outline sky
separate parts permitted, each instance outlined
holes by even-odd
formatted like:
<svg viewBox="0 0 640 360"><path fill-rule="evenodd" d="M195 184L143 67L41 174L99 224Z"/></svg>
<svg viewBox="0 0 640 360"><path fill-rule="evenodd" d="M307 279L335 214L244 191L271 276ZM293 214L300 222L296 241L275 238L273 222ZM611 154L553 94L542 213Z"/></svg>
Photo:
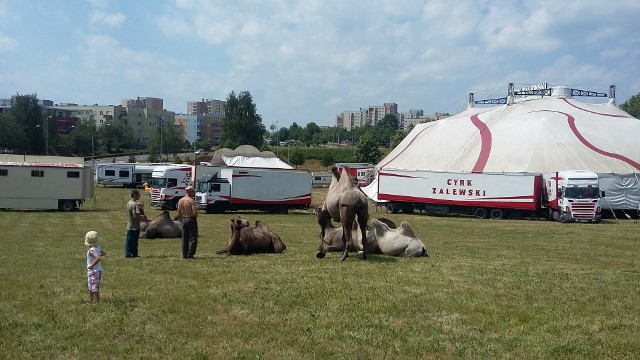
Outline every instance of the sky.
<svg viewBox="0 0 640 360"><path fill-rule="evenodd" d="M230 92L249 91L266 128L277 121L280 126L315 124L333 126L338 113L396 102L400 113L422 108L427 116L439 112L457 113L466 109L468 94L473 91L476 100L506 96L508 84L513 82L516 88L542 83L608 93L609 85L615 85L618 105L640 92L640 1L550 0L307 0L303 1L283 0L173 0L0 0L0 98L29 94L58 103L114 105L139 96L163 98L165 109L186 114L188 101L207 99L225 100Z"/></svg>

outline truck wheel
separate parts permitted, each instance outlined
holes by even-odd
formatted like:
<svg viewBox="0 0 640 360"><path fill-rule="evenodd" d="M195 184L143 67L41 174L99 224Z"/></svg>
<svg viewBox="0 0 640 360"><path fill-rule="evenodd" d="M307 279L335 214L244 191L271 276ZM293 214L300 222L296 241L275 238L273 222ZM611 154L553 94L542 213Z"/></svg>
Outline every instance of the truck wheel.
<svg viewBox="0 0 640 360"><path fill-rule="evenodd" d="M414 205L412 204L405 204L401 206L402 213L408 214L412 214L414 211Z"/></svg>
<svg viewBox="0 0 640 360"><path fill-rule="evenodd" d="M398 213L399 210L397 205L392 203L388 204L387 205L387 212L390 213L394 214Z"/></svg>
<svg viewBox="0 0 640 360"><path fill-rule="evenodd" d="M488 213L486 208L475 208L473 214L476 218L480 219L484 219L487 218Z"/></svg>
<svg viewBox="0 0 640 360"><path fill-rule="evenodd" d="M75 204L74 202L69 200L65 200L60 202L59 209L62 211L69 212L74 210L75 208Z"/></svg>
<svg viewBox="0 0 640 360"><path fill-rule="evenodd" d="M490 218L496 220L498 220L503 219L504 215L504 214L503 210L499 209L492 209L490 212Z"/></svg>

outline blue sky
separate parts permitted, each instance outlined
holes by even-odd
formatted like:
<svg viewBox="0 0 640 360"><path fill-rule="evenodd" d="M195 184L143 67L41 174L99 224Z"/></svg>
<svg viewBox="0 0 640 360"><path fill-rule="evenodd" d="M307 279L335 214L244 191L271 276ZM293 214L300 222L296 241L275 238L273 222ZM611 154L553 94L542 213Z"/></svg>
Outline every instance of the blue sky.
<svg viewBox="0 0 640 360"><path fill-rule="evenodd" d="M40 0L0 0L0 98L35 93L42 99L86 105L120 104L121 99L143 96L163 98L166 109L180 113L186 112L186 102L206 98L225 100L230 92L250 91L267 128L271 123L304 125L312 121L320 125L334 125L337 113L390 102L398 103L399 111L422 108L427 115L437 112L457 113L465 109L469 91L478 99L505 96L509 81L519 87L543 82L608 93L609 84L616 84L619 105L640 91L640 0L591 1L395 0L218 1L214 0L88 0L62 1Z"/></svg>

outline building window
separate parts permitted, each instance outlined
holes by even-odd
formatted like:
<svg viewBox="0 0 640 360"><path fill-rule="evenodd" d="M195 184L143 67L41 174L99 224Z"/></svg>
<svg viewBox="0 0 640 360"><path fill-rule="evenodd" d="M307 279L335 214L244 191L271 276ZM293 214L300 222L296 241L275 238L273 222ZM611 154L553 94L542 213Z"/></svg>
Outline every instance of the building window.
<svg viewBox="0 0 640 360"><path fill-rule="evenodd" d="M8 176L8 169L0 169L0 176Z"/></svg>
<svg viewBox="0 0 640 360"><path fill-rule="evenodd" d="M44 177L44 171L42 170L32 170L31 172L31 176L34 177Z"/></svg>
<svg viewBox="0 0 640 360"><path fill-rule="evenodd" d="M80 178L80 172L78 171L68 171L67 173L67 177L70 178Z"/></svg>

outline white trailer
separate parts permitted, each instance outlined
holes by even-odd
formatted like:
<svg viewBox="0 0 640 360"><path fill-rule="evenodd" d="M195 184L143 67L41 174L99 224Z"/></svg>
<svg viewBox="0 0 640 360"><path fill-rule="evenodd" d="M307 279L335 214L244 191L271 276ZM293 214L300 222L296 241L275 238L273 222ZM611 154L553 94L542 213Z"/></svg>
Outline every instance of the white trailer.
<svg viewBox="0 0 640 360"><path fill-rule="evenodd" d="M312 186L315 187L326 187L330 185L333 176L331 172L312 172L311 175Z"/></svg>
<svg viewBox="0 0 640 360"><path fill-rule="evenodd" d="M599 200L604 194L599 191L597 174L589 171L565 171L547 174L535 174L517 173L513 174L469 173L460 173L382 169L377 174L377 198L385 202L388 212L395 213L399 211L410 213L416 210L441 214L454 213L471 214L478 218L501 219L508 216L519 217L526 215L536 216L565 222L578 221L598 222L601 218Z"/></svg>
<svg viewBox="0 0 640 360"><path fill-rule="evenodd" d="M152 176L153 170L157 167L171 165L164 163L131 163L117 162L115 163L102 163L96 165L95 180L96 183L104 186L113 185L131 187L139 187Z"/></svg>
<svg viewBox="0 0 640 360"><path fill-rule="evenodd" d="M85 199L93 197L94 191L94 186L91 166L80 163L54 163L38 162L2 161L0 165L0 208L7 209L32 209L68 211L77 210L84 203ZM82 158L67 158L71 161L83 162ZM64 160L57 156L56 160Z"/></svg>
<svg viewBox="0 0 640 360"><path fill-rule="evenodd" d="M199 209L205 209L207 213L222 213L226 211L251 210L257 210L280 213L287 213L289 209L307 209L311 202L311 174L307 171L278 169L236 168L222 167L216 171L198 178L196 186L196 202Z"/></svg>
<svg viewBox="0 0 640 360"><path fill-rule="evenodd" d="M111 186L115 185L120 186L130 186L133 182L133 173L135 165L131 163L117 163L104 163L96 164L95 175L95 183L104 186Z"/></svg>

